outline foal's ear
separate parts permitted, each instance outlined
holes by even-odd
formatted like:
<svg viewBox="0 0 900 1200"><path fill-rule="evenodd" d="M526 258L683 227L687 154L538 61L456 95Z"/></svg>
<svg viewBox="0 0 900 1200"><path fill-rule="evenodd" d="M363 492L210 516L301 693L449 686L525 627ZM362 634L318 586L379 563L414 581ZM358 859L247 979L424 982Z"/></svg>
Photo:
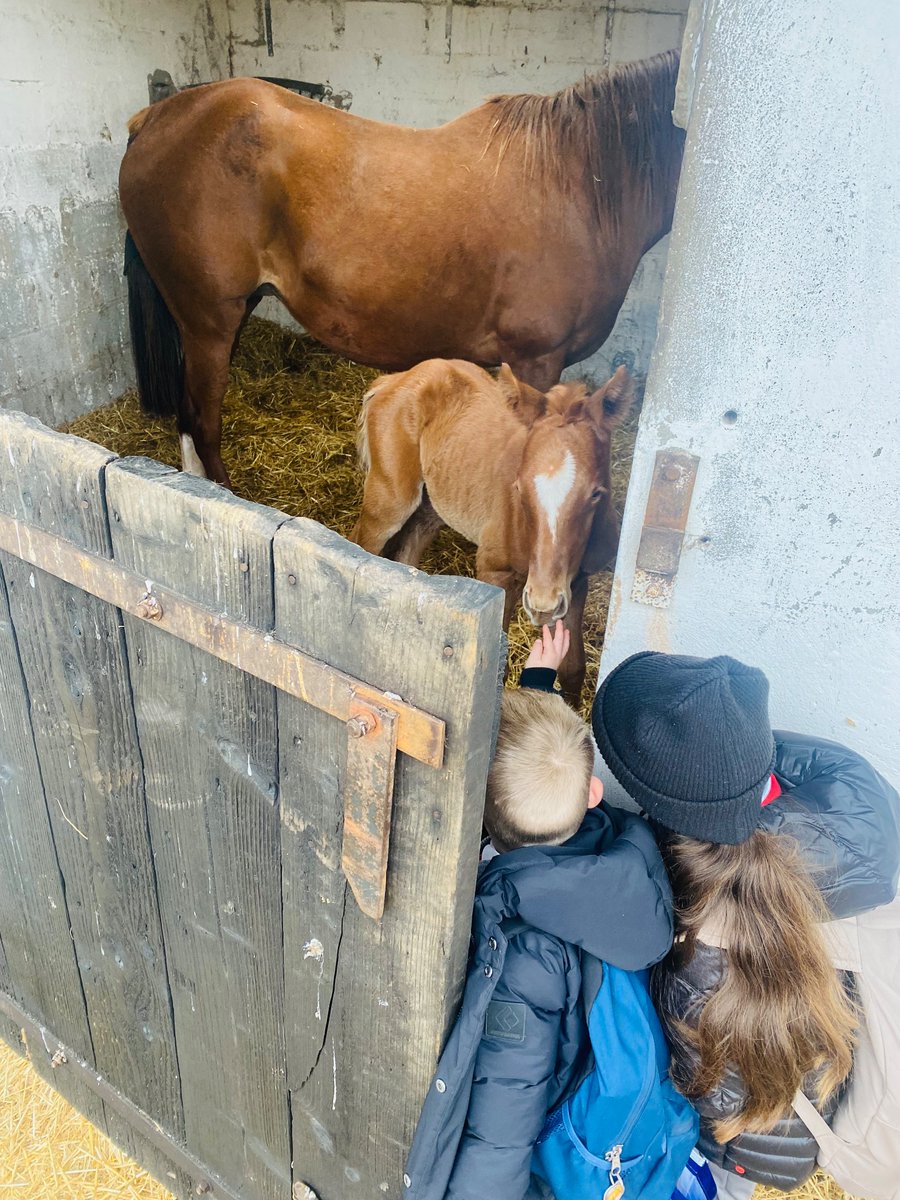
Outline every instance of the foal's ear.
<svg viewBox="0 0 900 1200"><path fill-rule="evenodd" d="M516 378L507 363L502 363L498 375L497 382L501 392L510 408L525 425L529 426L546 413L546 398L542 393Z"/></svg>
<svg viewBox="0 0 900 1200"><path fill-rule="evenodd" d="M590 418L597 428L609 431L622 423L627 416L633 404L635 393L634 381L625 366L620 366L608 381L588 398L585 406Z"/></svg>

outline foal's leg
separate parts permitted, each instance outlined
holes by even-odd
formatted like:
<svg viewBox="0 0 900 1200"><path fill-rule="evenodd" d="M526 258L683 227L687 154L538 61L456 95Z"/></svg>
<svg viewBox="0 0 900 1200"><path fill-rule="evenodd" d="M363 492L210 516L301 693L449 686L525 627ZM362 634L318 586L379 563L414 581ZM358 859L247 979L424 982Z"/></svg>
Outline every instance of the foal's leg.
<svg viewBox="0 0 900 1200"><path fill-rule="evenodd" d="M420 505L423 487L421 471L399 472L390 476L382 472L374 463L366 478L361 512L350 539L373 554L380 554L388 541L399 531Z"/></svg>
<svg viewBox="0 0 900 1200"><path fill-rule="evenodd" d="M182 328L182 336L185 370L185 402L179 421L183 466L184 470L194 474L202 474L227 487L232 486L221 456L221 417L222 403L227 384L231 354L237 334L246 313L246 302L242 299L219 304L214 321L208 312L202 329Z"/></svg>
<svg viewBox="0 0 900 1200"><path fill-rule="evenodd" d="M507 556L500 553L488 545L482 544L478 549L476 556L476 577L483 582L499 587L505 591L503 622L503 629L508 630L511 619L521 598L525 581L510 567Z"/></svg>
<svg viewBox="0 0 900 1200"><path fill-rule="evenodd" d="M436 512L426 495L419 507L406 522L387 549L390 557L396 561L418 568L423 556L439 531L445 523Z"/></svg>
<svg viewBox="0 0 900 1200"><path fill-rule="evenodd" d="M588 591L589 577L580 573L572 582L571 591L571 601L563 624L570 631L570 644L568 652L560 665L558 675L563 698L576 710L580 709L581 696L585 674L585 653L583 627L584 611Z"/></svg>

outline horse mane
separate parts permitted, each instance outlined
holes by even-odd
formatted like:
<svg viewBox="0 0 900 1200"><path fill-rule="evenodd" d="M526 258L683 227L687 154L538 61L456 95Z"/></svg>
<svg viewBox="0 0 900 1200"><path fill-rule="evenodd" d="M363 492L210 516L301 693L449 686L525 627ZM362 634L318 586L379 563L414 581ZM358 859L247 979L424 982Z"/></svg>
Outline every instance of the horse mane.
<svg viewBox="0 0 900 1200"><path fill-rule="evenodd" d="M527 173L567 189L581 181L573 164L583 164L583 181L593 195L597 217L617 219L624 180L638 183L645 204L675 181L681 162L683 132L674 125L671 115L679 62L679 51L671 50L645 60L618 65L591 76L552 95L508 94L491 97L485 105L493 117L485 152L496 146L499 164L513 147L521 147Z"/></svg>

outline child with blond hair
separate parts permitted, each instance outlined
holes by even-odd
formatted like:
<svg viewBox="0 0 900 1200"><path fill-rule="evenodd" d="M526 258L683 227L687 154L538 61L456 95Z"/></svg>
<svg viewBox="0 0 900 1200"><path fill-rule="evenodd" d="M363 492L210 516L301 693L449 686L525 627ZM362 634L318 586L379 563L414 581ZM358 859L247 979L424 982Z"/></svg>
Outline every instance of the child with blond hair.
<svg viewBox="0 0 900 1200"><path fill-rule="evenodd" d="M536 643L522 677L522 688L504 693L496 754L488 779L484 819L490 838L479 867L473 923L473 948L462 1007L429 1088L404 1177L405 1197L423 1200L521 1200L547 1194L532 1170L535 1146L550 1111L577 1087L590 1066L583 969L588 960L638 972L664 957L672 940L671 898L667 877L652 833L638 817L602 806L602 783L593 775L594 745L589 728L557 695L541 690L565 654L567 635L560 624ZM694 1142L690 1130L681 1166Z"/></svg>

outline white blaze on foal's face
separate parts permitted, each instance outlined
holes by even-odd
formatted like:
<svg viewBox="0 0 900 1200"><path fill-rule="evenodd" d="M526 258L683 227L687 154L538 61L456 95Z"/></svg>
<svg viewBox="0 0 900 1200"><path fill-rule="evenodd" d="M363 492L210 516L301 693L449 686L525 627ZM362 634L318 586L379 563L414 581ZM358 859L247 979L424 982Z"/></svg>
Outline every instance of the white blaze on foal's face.
<svg viewBox="0 0 900 1200"><path fill-rule="evenodd" d="M535 475L534 484L537 499L546 517L551 536L555 544L557 537L557 532L560 512L575 482L575 463L571 451L566 450L563 458L556 468L547 473Z"/></svg>

